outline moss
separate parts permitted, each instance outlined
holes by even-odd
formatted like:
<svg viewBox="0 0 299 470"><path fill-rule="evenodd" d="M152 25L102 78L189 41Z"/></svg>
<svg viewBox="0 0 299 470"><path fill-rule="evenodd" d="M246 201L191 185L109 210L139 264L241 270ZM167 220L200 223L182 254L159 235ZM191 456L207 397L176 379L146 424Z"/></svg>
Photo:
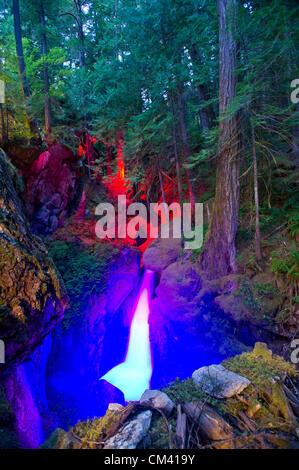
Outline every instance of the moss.
<svg viewBox="0 0 299 470"><path fill-rule="evenodd" d="M0 150L0 158L4 159L6 164L11 178L18 193L21 194L24 189L24 183L21 177L18 172L18 171L12 163L10 159L6 156L5 152L1 149Z"/></svg>
<svg viewBox="0 0 299 470"><path fill-rule="evenodd" d="M116 429L122 418L122 413L127 409L123 408L121 411L114 411L108 410L105 415L105 416L91 420L79 422L67 432L66 432L61 429L56 429L45 443L42 444L41 448L46 449L59 449L74 448L78 449L82 448L86 449L97 448L101 447L101 443L108 437L111 430Z"/></svg>
<svg viewBox="0 0 299 470"><path fill-rule="evenodd" d="M268 362L270 362L272 358L272 351L269 349L268 348L266 344L261 342L257 342L255 345L253 352L254 355L258 357L261 357Z"/></svg>
<svg viewBox="0 0 299 470"><path fill-rule="evenodd" d="M105 244L99 244L95 247L86 247L82 243L68 242L60 240L52 240L48 239L46 243L50 254L63 279L70 302L69 308L65 313L64 319L62 323L63 327L68 329L72 323L78 321L86 308L86 304L88 300L93 293L99 294L104 291L107 283L107 266L112 265L113 258L120 252L115 247ZM56 271L53 265L49 271L53 282L57 289L60 289L59 277L56 276Z"/></svg>
<svg viewBox="0 0 299 470"><path fill-rule="evenodd" d="M64 429L57 428L51 435L48 440L43 443L40 447L40 449L64 449L69 447L70 445L70 440L68 436L68 433L63 430Z"/></svg>
<svg viewBox="0 0 299 470"><path fill-rule="evenodd" d="M273 377L280 377L281 380L287 373L291 377L297 377L296 366L286 361L281 357L275 354L271 356L264 353L260 355L261 349L260 345L251 352L242 354L226 360L222 362L223 366L232 371L242 375L258 386L269 386L270 380L275 378Z"/></svg>
<svg viewBox="0 0 299 470"><path fill-rule="evenodd" d="M93 446L92 442L102 442L108 435L110 429L115 427L118 423L122 412L116 411L107 410L105 416L92 420L88 420L84 422L78 422L72 430L73 434L78 438L82 439L82 443L86 446Z"/></svg>
<svg viewBox="0 0 299 470"><path fill-rule="evenodd" d="M283 392L280 382L287 375L295 379L297 375L296 367L279 356L274 354L262 343L257 343L253 351L249 353L245 353L230 359L223 361L222 365L228 369L245 377L251 381L251 385L244 390L243 394L245 401L241 401L234 397L226 400L224 411L229 414L237 418L239 411L247 411L252 404L258 402L261 406L254 416L254 423L257 429L278 429L285 432L293 433L292 416Z"/></svg>
<svg viewBox="0 0 299 470"><path fill-rule="evenodd" d="M269 406L269 409L275 414L281 415L288 424L292 424L292 413L289 406L282 388L280 384L276 382L272 384L271 389L271 397L272 401Z"/></svg>
<svg viewBox="0 0 299 470"><path fill-rule="evenodd" d="M1 261L0 264L0 268L5 266L6 264L10 265L14 265L15 263L15 256L14 251L15 249L11 244L7 243L3 243L5 244L0 244L0 257Z"/></svg>
<svg viewBox="0 0 299 470"><path fill-rule="evenodd" d="M239 298L247 307L251 313L251 317L260 321L265 319L269 322L273 321L273 317L281 305L282 303L282 296L277 295L277 288L269 282L254 282L247 279L241 279L239 287L233 294L236 300Z"/></svg>
<svg viewBox="0 0 299 470"><path fill-rule="evenodd" d="M278 448L292 448L295 433L295 429L288 403L284 395L279 379L285 378L285 373L294 380L298 376L295 366L287 362L282 358L272 353L264 343L257 343L254 350L223 361L222 366L249 379L251 383L242 393L242 398L236 396L223 400L214 398L206 394L195 384L191 378L181 381L179 379L162 389L176 405L194 401L201 401L213 406L222 417L233 427L235 435L240 440L235 442L237 447L261 448L261 441L254 434L245 430L246 426L243 421L243 430L239 427L240 421L240 412L246 413L253 411L250 419L257 432L266 432L268 441ZM46 448L94 448L108 436L111 431L115 430L120 420L122 411L108 411L104 417L77 423L68 433L58 429L42 447ZM154 412L151 423L150 430L140 446L153 449L169 449L169 433L167 425L164 419L158 412ZM177 416L175 408L172 415L166 419L175 434Z"/></svg>
<svg viewBox="0 0 299 470"><path fill-rule="evenodd" d="M170 384L167 388L161 390L168 395L170 399L174 401L175 404L180 404L198 400L207 402L215 406L219 405L219 402L201 390L194 382L192 378L189 378L180 382L178 378L175 382Z"/></svg>
<svg viewBox="0 0 299 470"><path fill-rule="evenodd" d="M162 416L157 413L154 413L152 419L150 429L147 438L146 447L153 449L169 449L169 432L166 424ZM174 431L176 428L176 420L174 416L167 421L172 427Z"/></svg>

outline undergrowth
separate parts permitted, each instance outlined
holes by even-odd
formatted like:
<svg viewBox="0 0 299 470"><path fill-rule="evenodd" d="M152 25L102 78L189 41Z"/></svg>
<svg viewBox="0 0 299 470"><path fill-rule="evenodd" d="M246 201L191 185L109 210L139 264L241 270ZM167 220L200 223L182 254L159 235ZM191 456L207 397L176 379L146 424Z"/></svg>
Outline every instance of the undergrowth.
<svg viewBox="0 0 299 470"><path fill-rule="evenodd" d="M99 294L105 290L107 281L107 267L118 251L113 245L104 244L99 244L95 247L86 248L83 244L75 243L67 243L63 241L47 239L47 243L48 251L63 279L70 301L69 307L65 314L62 326L68 328L72 322L81 317L85 310L88 300L92 294Z"/></svg>

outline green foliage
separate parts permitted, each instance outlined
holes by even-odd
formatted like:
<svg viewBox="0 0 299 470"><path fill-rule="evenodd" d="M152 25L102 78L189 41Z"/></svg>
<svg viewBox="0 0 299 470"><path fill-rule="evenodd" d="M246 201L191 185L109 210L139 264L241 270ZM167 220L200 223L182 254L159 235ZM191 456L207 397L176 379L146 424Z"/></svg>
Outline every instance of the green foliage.
<svg viewBox="0 0 299 470"><path fill-rule="evenodd" d="M293 241L292 249L287 247L286 246L284 253L276 251L272 253L271 266L271 271L286 277L293 286L298 282L299 276L299 253L295 242ZM287 255L285 255L285 250L287 253Z"/></svg>
<svg viewBox="0 0 299 470"><path fill-rule="evenodd" d="M117 251L109 245L103 243L91 248L87 248L79 244L61 241L55 241L48 239L47 244L49 253L62 277L70 300L70 305L65 315L62 325L66 328L70 327L71 322L76 321L84 314L89 298L94 294L98 295L105 290L107 279L107 266Z"/></svg>
<svg viewBox="0 0 299 470"><path fill-rule="evenodd" d="M204 224L203 227L203 242L201 247L197 249L191 250L190 259L190 261L196 263L198 260L202 252L203 252L206 235L208 231L208 224Z"/></svg>
<svg viewBox="0 0 299 470"><path fill-rule="evenodd" d="M299 235L299 207L295 208L296 212L292 213L289 218L287 222L287 227L290 234L292 238L296 238L297 235Z"/></svg>
<svg viewBox="0 0 299 470"><path fill-rule="evenodd" d="M242 279L239 288L233 294L233 295L242 297L245 303L251 310L257 314L262 313L264 308L264 302L268 300L274 299L277 293L277 289L269 282L262 282L256 283Z"/></svg>
<svg viewBox="0 0 299 470"><path fill-rule="evenodd" d="M179 404L185 403L198 400L207 402L217 407L217 400L212 397L201 390L195 383L191 378L182 381L178 378L175 382L170 383L166 388L162 389L163 393L164 391L174 403Z"/></svg>
<svg viewBox="0 0 299 470"><path fill-rule="evenodd" d="M118 424L120 418L120 414L118 411L114 411L108 410L104 417L99 418L82 422L79 422L74 426L73 431L75 435L84 440L84 442L88 441L95 442L99 442L103 441L106 437L109 431L113 427Z"/></svg>
<svg viewBox="0 0 299 470"><path fill-rule="evenodd" d="M286 373L292 378L296 378L298 374L296 370L296 366L286 361L280 356L273 354L265 354L261 352L256 348L255 350L249 353L245 353L226 360L222 363L226 368L247 378L256 385L260 387L264 387L268 385L271 380L275 377L280 377L282 380Z"/></svg>

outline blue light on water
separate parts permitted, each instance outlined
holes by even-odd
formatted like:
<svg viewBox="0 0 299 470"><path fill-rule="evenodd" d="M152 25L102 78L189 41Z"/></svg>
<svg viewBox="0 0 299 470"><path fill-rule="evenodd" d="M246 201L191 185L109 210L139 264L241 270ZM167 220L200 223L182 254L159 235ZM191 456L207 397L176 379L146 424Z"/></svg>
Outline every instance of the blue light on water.
<svg viewBox="0 0 299 470"><path fill-rule="evenodd" d="M143 392L150 387L150 381L152 374L152 368L151 353L149 337L149 328L148 319L150 311L150 300L152 295L153 289L154 271L146 270L143 277L138 298L136 304L130 329L129 343L125 360L105 374L102 378L121 390L124 394L126 401L130 401L139 400Z"/></svg>

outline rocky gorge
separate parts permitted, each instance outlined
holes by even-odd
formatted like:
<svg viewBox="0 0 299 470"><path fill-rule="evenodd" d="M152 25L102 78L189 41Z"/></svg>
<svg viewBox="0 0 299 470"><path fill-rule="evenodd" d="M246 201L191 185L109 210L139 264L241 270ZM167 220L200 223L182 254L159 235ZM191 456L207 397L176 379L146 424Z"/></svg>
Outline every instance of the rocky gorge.
<svg viewBox="0 0 299 470"><path fill-rule="evenodd" d="M92 208L104 190L98 182L76 188L69 151L57 146L42 153L32 165L33 179L28 173L25 192L19 182L19 175L5 155L1 153L1 315L0 332L5 344L5 364L1 366L1 390L0 447L36 448L41 445L49 448L122 447L185 448L189 430L196 425L197 433L191 440L199 439L200 446L229 447L242 446L247 438L253 447L262 441L264 446L295 446L297 401L295 388L291 384L297 380L295 368L259 344L250 352L257 341L266 340L279 352L282 345L294 335L294 327L280 329L265 320L265 314L274 318L278 309L279 301L270 288L255 300L253 287L258 284L254 279L249 288L254 301L250 303L244 293L244 284L249 285L245 275L231 275L210 281L200 269L192 253L182 250L182 239L154 240L142 255L138 247L97 241L94 236L95 217ZM125 357L133 309L144 269L155 272L155 283L149 319L153 372L151 383L152 392L137 402L127 404L121 391L100 378ZM211 393L214 386L221 389L221 376L233 388L234 380L228 371L237 373L242 386L233 390L233 395ZM49 161L69 176L69 185L62 187L52 183L56 178ZM258 429L267 434L265 419L272 419L284 419L270 436L260 438ZM216 382L210 389L195 371L213 364L208 370L208 379ZM261 357L265 363L265 379L256 376ZM240 436L244 430L249 434L244 438Z"/></svg>

